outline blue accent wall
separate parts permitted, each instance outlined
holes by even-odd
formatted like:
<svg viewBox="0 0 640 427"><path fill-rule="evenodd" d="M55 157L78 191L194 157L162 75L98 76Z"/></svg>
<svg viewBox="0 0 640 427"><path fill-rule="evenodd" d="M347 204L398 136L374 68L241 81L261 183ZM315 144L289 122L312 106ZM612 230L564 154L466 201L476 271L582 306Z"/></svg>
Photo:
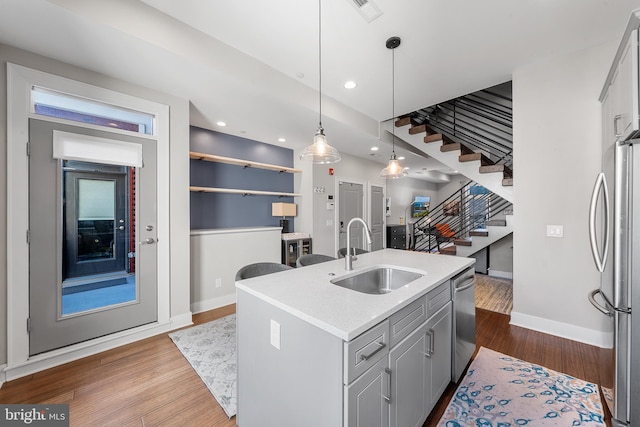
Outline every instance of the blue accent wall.
<svg viewBox="0 0 640 427"><path fill-rule="evenodd" d="M279 226L279 218L271 216L271 203L276 202L294 203L294 197L287 197L217 193L202 193L190 192L191 229L201 229L264 226ZM213 187L294 193L294 174L275 171L190 159L190 185L194 186ZM293 150L192 126L190 130L190 150L210 154L289 167L293 167ZM293 230L293 218L289 218L290 230Z"/></svg>

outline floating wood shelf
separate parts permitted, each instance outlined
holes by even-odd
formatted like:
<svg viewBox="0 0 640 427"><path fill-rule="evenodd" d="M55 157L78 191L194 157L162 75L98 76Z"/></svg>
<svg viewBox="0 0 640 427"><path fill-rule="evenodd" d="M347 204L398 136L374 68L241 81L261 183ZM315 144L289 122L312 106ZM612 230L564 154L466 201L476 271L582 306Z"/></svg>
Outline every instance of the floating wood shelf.
<svg viewBox="0 0 640 427"><path fill-rule="evenodd" d="M253 190L236 189L222 188L208 187L190 186L190 191L193 192L218 193L222 193L246 195L263 195L285 197L300 197L302 194L294 193L287 193L267 191Z"/></svg>
<svg viewBox="0 0 640 427"><path fill-rule="evenodd" d="M288 173L301 173L302 169L299 169L264 163L256 162L240 159L202 153L196 152L190 152L190 158L200 160L235 165L276 171Z"/></svg>

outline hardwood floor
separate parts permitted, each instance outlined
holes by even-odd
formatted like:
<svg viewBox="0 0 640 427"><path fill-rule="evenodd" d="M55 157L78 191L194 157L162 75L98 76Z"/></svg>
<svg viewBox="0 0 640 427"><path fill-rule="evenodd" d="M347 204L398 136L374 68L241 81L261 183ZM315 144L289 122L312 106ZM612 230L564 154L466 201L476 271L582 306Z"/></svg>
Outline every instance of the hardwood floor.
<svg viewBox="0 0 640 427"><path fill-rule="evenodd" d="M70 425L75 426L204 426L235 427L235 417L229 420L211 394L168 336L164 334L92 356L6 383L0 390L0 403L68 403L70 407ZM599 384L598 367L598 348L510 325L508 315L477 309L477 344L516 357ZM436 425L457 387L452 383L423 427L430 427ZM201 324L235 312L235 305L194 315L194 323Z"/></svg>

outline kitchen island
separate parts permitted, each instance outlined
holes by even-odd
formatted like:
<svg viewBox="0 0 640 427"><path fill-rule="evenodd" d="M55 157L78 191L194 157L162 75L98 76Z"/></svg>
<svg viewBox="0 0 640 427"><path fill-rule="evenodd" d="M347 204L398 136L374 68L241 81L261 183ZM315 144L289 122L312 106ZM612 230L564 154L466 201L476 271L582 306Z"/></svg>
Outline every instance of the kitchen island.
<svg viewBox="0 0 640 427"><path fill-rule="evenodd" d="M452 328L451 288L450 279L473 265L473 259L388 249L360 255L353 263L353 271L346 271L343 259L267 275L237 282L238 402L237 425L242 427L261 426L387 426L420 425L451 380ZM377 267L390 267L417 274L418 278L388 293L368 294L331 283Z"/></svg>

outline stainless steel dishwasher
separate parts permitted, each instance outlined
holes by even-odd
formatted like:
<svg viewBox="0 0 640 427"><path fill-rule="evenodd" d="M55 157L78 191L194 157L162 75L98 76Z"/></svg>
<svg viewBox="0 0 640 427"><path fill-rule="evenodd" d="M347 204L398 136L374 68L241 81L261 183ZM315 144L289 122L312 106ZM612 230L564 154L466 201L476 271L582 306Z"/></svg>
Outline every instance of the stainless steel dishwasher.
<svg viewBox="0 0 640 427"><path fill-rule="evenodd" d="M453 309L454 313L453 324L453 342L455 342L455 350L452 354L452 378L454 382L458 381L468 364L476 348L475 325L475 272L473 266L451 279L453 295Z"/></svg>

